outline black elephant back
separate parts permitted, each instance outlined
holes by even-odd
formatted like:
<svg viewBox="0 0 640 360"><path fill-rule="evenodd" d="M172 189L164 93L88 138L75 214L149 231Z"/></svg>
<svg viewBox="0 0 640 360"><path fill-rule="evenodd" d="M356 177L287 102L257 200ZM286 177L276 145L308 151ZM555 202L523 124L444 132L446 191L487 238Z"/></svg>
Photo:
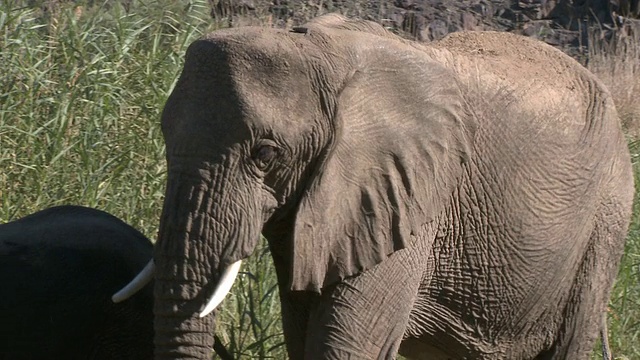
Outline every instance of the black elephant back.
<svg viewBox="0 0 640 360"><path fill-rule="evenodd" d="M63 206L44 210L13 222L0 225L0 282L4 286L0 299L0 359L143 359L153 357L152 300L151 285L134 297L120 304L114 304L109 297L133 278L151 258L152 243L136 230L115 217L98 210L75 206Z"/></svg>

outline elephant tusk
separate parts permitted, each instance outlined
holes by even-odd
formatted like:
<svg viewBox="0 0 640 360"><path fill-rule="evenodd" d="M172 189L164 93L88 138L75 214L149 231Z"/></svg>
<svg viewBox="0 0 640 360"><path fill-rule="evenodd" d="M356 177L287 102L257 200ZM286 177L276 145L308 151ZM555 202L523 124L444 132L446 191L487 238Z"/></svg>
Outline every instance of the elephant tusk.
<svg viewBox="0 0 640 360"><path fill-rule="evenodd" d="M239 260L234 263L224 270L220 280L212 296L205 307L200 314L200 318L207 316L210 313L220 304L229 292L234 283L239 271L241 264L242 260Z"/></svg>
<svg viewBox="0 0 640 360"><path fill-rule="evenodd" d="M146 285L153 279L155 270L155 265L153 259L148 262L148 263L136 277L132 281L119 291L112 296L112 300L114 303L118 303L127 299L132 296Z"/></svg>

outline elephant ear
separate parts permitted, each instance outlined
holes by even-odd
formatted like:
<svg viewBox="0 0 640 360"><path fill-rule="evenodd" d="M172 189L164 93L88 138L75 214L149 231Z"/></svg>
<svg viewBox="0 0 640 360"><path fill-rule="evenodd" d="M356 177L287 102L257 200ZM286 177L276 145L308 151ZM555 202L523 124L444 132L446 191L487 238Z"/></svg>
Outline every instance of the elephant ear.
<svg viewBox="0 0 640 360"><path fill-rule="evenodd" d="M430 58L425 52L376 36L373 40L363 39L348 50L359 49L352 57L363 62L354 64L354 70L335 100L335 108L329 116L333 128L327 145L298 207L294 226L291 289L319 292L333 283L371 268L396 251L410 246L423 225L434 220L444 209L459 177L473 137L473 128L469 123L461 92L453 73ZM362 43L373 44L363 49Z"/></svg>

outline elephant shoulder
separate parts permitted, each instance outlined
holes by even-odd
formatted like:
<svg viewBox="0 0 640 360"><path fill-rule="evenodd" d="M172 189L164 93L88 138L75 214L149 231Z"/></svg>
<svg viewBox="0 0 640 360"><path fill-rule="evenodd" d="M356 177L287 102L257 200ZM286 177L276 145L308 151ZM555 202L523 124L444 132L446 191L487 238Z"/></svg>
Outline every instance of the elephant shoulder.
<svg viewBox="0 0 640 360"><path fill-rule="evenodd" d="M438 51L450 54L447 66L453 69L470 104L474 104L474 112L481 115L478 120L492 127L507 127L524 135L523 142L538 141L556 142L565 146L576 146L585 140L585 134L590 135L590 142L597 142L597 137L614 129L618 124L610 94L602 82L579 63L559 50L540 41L515 34L488 31L484 32L465 32L453 33L431 46Z"/></svg>
<svg viewBox="0 0 640 360"><path fill-rule="evenodd" d="M576 61L561 51L541 41L524 36L506 32L488 31L462 31L448 34L447 36L432 45L437 48L444 48L456 54L470 56L478 58L511 58L519 60L521 67L525 63L530 63L556 61L569 61L579 65Z"/></svg>
<svg viewBox="0 0 640 360"><path fill-rule="evenodd" d="M584 67L572 58L561 51L541 41L527 37L510 33L488 31L482 32L464 31L450 34L432 46L436 48L445 49L453 54L459 66L469 73L476 69L483 75L495 76L503 80L505 84L510 84L514 86L523 86L532 82L541 83L557 88L565 88L568 84L596 79Z"/></svg>

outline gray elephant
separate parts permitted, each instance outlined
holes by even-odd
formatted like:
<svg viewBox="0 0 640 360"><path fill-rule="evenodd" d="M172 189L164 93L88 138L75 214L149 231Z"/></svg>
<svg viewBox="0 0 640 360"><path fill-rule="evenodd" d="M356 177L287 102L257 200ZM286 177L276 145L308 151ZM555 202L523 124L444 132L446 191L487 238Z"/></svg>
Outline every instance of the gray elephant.
<svg viewBox="0 0 640 360"><path fill-rule="evenodd" d="M286 348L292 359L392 359L398 352L412 358L445 359L587 359L592 349L623 250L634 190L630 157L612 99L602 83L572 59L541 42L505 33L479 32L453 33L438 43L422 44L403 40L374 23L327 14L291 31L251 27L216 31L189 46L182 74L164 109L161 122L167 150L168 183L154 260L132 286L155 277L155 358L204 359L210 357L216 316L209 315L231 286L241 260L250 256L263 232L269 243L278 276Z"/></svg>
<svg viewBox="0 0 640 360"><path fill-rule="evenodd" d="M0 301L0 359L12 360L29 359L153 359L153 297L151 284L142 289L133 297L119 304L113 304L110 299L112 294L128 282L142 269L152 256L153 245L144 235L115 217L99 210L77 206L60 206L43 210L12 222L0 225L0 281L3 291Z"/></svg>

